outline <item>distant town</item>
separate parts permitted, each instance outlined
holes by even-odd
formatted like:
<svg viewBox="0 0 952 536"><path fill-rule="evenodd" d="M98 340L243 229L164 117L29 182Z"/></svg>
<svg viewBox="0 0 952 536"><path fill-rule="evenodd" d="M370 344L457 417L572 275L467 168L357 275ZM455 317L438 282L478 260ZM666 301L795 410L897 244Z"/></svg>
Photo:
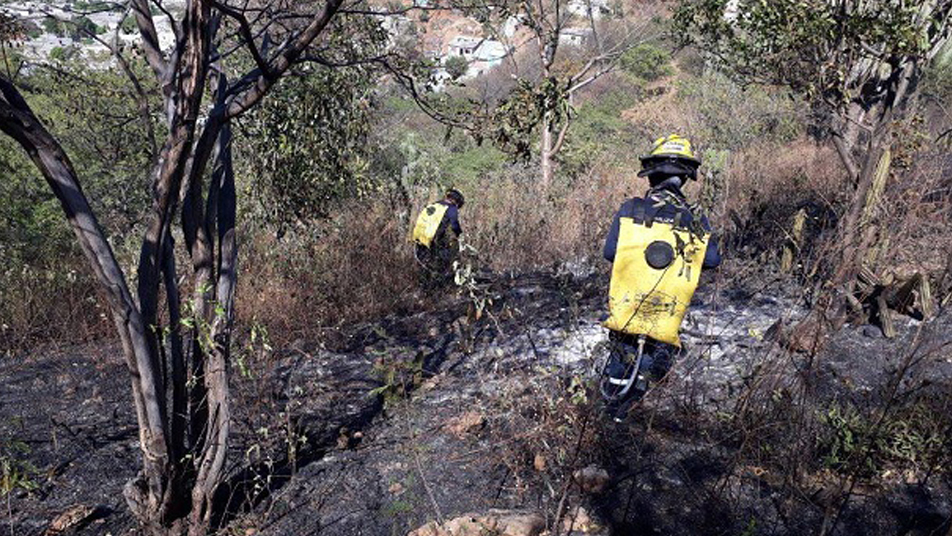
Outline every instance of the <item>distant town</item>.
<svg viewBox="0 0 952 536"><path fill-rule="evenodd" d="M381 8L381 25L389 34L390 47L400 44L417 47L438 66L434 74L440 85L447 80L463 80L478 77L497 67L535 38L519 15L510 16L501 26L490 32L479 21L453 10L410 10ZM31 61L73 60L86 62L90 67L109 64L113 61L110 48L117 39L120 45L135 43L139 37L133 15L120 4L94 0L0 1L0 12L16 17L24 24L25 30L19 53ZM591 23L609 14L608 0L571 0L567 5L569 24L560 31L559 46L582 46L592 35ZM154 19L161 47L166 50L174 44L174 37L168 17L156 10ZM162 5L167 12L175 15L183 12L186 0L165 0Z"/></svg>

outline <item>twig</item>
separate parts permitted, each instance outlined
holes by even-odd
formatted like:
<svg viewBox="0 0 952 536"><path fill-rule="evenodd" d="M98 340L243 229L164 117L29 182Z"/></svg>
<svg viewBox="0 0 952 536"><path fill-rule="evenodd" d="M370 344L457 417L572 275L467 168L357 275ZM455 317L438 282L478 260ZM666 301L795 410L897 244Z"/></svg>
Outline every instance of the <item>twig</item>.
<svg viewBox="0 0 952 536"><path fill-rule="evenodd" d="M422 465L419 457L419 453L415 448L414 453L414 458L418 473L434 509L438 521L441 525L444 523L444 519L441 513L440 509L427 480L426 479L422 469Z"/></svg>

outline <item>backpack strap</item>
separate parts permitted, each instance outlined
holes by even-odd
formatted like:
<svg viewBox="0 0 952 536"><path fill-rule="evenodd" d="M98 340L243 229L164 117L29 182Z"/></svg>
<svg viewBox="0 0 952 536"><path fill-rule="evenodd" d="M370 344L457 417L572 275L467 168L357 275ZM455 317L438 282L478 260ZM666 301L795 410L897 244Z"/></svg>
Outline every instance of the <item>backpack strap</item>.
<svg viewBox="0 0 952 536"><path fill-rule="evenodd" d="M651 227L653 223L653 220L649 221L646 215L646 210L645 203L636 201L633 212L633 218L636 223L642 223L648 227Z"/></svg>

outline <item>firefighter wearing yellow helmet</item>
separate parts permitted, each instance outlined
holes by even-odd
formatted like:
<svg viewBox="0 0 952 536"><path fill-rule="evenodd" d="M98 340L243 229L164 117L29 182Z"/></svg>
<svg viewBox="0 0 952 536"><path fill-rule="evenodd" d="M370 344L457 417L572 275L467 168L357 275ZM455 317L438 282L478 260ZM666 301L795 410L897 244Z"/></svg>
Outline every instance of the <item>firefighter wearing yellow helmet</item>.
<svg viewBox="0 0 952 536"><path fill-rule="evenodd" d="M618 420L626 413L630 404L645 392L649 381L658 379L666 373L673 359L680 350L679 328L698 283L701 269L719 266L720 255L708 221L696 208L688 203L682 189L688 180L696 180L701 161L695 156L689 139L673 134L655 141L649 153L640 158L642 167L637 176L648 178L649 189L643 198L636 197L625 201L615 216L604 247L604 257L613 263L609 295L609 315L604 324L610 331L611 350L602 372L601 389L610 413Z"/></svg>
<svg viewBox="0 0 952 536"><path fill-rule="evenodd" d="M427 205L419 214L412 232L412 240L415 244L415 256L423 270L422 276L425 285L446 281L450 274L450 268L458 253L459 248L457 239L462 233L458 212L464 204L465 200L462 194L454 188L450 188L442 200Z"/></svg>

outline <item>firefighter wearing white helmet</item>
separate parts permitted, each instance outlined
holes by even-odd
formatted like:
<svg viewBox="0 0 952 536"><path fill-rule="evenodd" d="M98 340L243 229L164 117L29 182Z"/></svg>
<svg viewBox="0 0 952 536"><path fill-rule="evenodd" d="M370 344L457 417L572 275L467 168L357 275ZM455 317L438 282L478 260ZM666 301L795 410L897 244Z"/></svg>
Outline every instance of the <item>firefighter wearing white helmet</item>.
<svg viewBox="0 0 952 536"><path fill-rule="evenodd" d="M696 180L701 161L695 156L689 139L673 134L656 140L649 153L640 158L642 166L638 176L648 178L649 190L643 198L636 197L625 201L615 216L604 247L604 257L613 263L609 295L609 315L604 324L610 331L611 352L602 371L601 388L610 412L619 421L632 403L647 390L649 382L663 377L680 348L679 328L698 283L701 269L719 266L720 255L707 218L687 202L681 187L689 180Z"/></svg>

